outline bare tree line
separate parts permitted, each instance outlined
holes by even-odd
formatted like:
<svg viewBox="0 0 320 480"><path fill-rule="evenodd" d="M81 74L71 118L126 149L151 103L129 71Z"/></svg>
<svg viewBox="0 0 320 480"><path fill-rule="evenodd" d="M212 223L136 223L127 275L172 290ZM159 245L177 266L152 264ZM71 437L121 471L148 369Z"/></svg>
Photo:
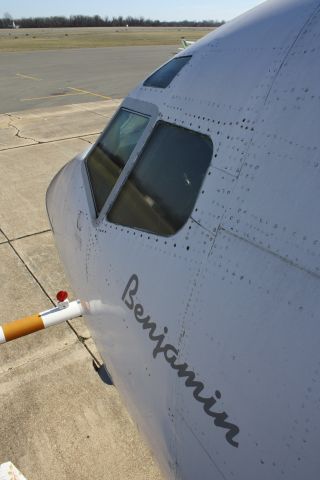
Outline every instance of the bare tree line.
<svg viewBox="0 0 320 480"><path fill-rule="evenodd" d="M192 21L188 20L176 21L163 21L148 19L141 17L137 18L130 16L125 17L121 16L111 18L107 17L103 18L98 15L91 16L79 15L73 15L69 17L60 16L44 17L19 18L13 19L11 15L7 13L0 20L0 28L12 28L17 25L21 28L49 28L72 27L124 27L128 26L163 27L214 27L219 26L225 22L214 20Z"/></svg>

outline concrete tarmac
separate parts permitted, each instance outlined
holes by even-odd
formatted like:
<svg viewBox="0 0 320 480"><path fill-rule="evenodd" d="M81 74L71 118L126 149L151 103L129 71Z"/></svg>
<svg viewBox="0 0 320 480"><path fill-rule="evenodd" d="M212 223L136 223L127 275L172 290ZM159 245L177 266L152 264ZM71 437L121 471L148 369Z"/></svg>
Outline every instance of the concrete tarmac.
<svg viewBox="0 0 320 480"><path fill-rule="evenodd" d="M92 362L101 360L83 319L76 319L0 346L0 464L11 460L29 480L87 480L93 478L97 480L161 480L162 476L155 461L125 409L114 386L104 383L94 369ZM67 289L73 295L56 252L45 209L45 191L55 172L72 157L89 146L118 106L119 101L107 100L0 115L0 296L0 324L50 308L53 304L56 290Z"/></svg>
<svg viewBox="0 0 320 480"><path fill-rule="evenodd" d="M119 47L75 49L25 52L0 53L0 91L6 93L1 97L0 113L24 110L32 108L58 106L83 102L100 101L104 99L125 97L129 92L133 88L154 70L177 52L177 46L146 46L144 47Z"/></svg>

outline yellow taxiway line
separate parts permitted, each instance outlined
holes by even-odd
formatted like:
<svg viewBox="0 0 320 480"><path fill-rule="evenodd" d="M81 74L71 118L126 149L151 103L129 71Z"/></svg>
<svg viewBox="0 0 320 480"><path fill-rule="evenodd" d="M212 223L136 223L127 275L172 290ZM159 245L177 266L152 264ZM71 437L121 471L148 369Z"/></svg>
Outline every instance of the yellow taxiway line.
<svg viewBox="0 0 320 480"><path fill-rule="evenodd" d="M22 78L31 79L36 81L40 81L43 79L34 76L28 75L17 73L16 72L16 76Z"/></svg>
<svg viewBox="0 0 320 480"><path fill-rule="evenodd" d="M106 96L85 90L71 87L68 87L68 89L86 94L95 96L100 97L106 99L112 99L112 97Z"/></svg>
<svg viewBox="0 0 320 480"><path fill-rule="evenodd" d="M39 100L46 99L53 99L57 97L72 96L84 95L86 93L64 93L60 94L57 94L49 96L35 97L21 99L19 100L24 102L27 101Z"/></svg>
<svg viewBox="0 0 320 480"><path fill-rule="evenodd" d="M53 99L57 97L71 96L84 95L89 95L98 97L110 100L113 98L111 97L96 93L85 90L72 87L66 87L70 90L74 91L76 93L64 93L52 95L51 96L33 97L21 99L19 100L23 102L37 100Z"/></svg>

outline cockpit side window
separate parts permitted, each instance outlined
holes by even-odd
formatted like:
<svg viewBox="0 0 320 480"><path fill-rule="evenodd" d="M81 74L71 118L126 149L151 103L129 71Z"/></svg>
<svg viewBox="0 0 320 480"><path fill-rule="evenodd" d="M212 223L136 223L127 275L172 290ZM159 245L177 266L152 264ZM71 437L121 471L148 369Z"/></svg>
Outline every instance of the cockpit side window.
<svg viewBox="0 0 320 480"><path fill-rule="evenodd" d="M213 147L211 139L205 135L161 121L155 127L146 145L108 214L108 220L114 223L165 236L173 235L184 225L191 214L213 154Z"/></svg>
<svg viewBox="0 0 320 480"><path fill-rule="evenodd" d="M98 215L121 173L130 156L149 121L149 117L121 108L116 116L88 156L86 160L86 166L95 203L96 213Z"/></svg>
<svg viewBox="0 0 320 480"><path fill-rule="evenodd" d="M176 76L180 71L190 60L191 56L182 56L173 59L163 66L158 69L158 70L145 80L143 84L145 86L159 88L166 88Z"/></svg>

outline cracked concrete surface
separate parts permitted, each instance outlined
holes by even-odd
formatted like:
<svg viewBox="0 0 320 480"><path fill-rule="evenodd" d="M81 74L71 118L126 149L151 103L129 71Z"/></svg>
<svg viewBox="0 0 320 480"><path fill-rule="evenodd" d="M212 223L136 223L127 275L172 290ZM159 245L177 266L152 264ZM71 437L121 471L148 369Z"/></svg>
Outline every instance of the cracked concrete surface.
<svg viewBox="0 0 320 480"><path fill-rule="evenodd" d="M25 140L29 141L33 143L39 143L38 141L33 138L24 136L20 133L20 129L13 123L19 121L19 119L13 117L12 115L8 114L7 115L10 119L9 124L8 122L8 127L11 128L15 129L16 133L15 132L15 136L23 140Z"/></svg>
<svg viewBox="0 0 320 480"><path fill-rule="evenodd" d="M23 146L56 141L61 141L65 139L75 139L83 136L85 142L88 136L96 136L104 127L106 123L120 103L120 100L109 100L111 101L86 103L79 105L69 105L59 108L55 107L48 110L40 109L23 112L18 114L10 113L0 115L0 151L17 148Z"/></svg>
<svg viewBox="0 0 320 480"><path fill-rule="evenodd" d="M79 318L0 346L0 463L12 461L29 480L83 479L94 478L98 480L143 480L147 479L160 480L162 476L149 450L140 437L135 426L123 406L115 388L103 383L93 367L93 359L100 364L101 360L83 318ZM0 115L0 275L0 323L42 311L53 306L56 291L63 288L73 294L55 249L45 210L45 191L55 172L66 162L93 142L119 104L119 100L77 105Z"/></svg>
<svg viewBox="0 0 320 480"><path fill-rule="evenodd" d="M12 124L12 119L11 121L10 116L4 127L1 127L1 122L3 125L4 121L0 122L0 151L9 148L13 148L32 144L37 143L32 139L22 138L18 135L19 129Z"/></svg>

